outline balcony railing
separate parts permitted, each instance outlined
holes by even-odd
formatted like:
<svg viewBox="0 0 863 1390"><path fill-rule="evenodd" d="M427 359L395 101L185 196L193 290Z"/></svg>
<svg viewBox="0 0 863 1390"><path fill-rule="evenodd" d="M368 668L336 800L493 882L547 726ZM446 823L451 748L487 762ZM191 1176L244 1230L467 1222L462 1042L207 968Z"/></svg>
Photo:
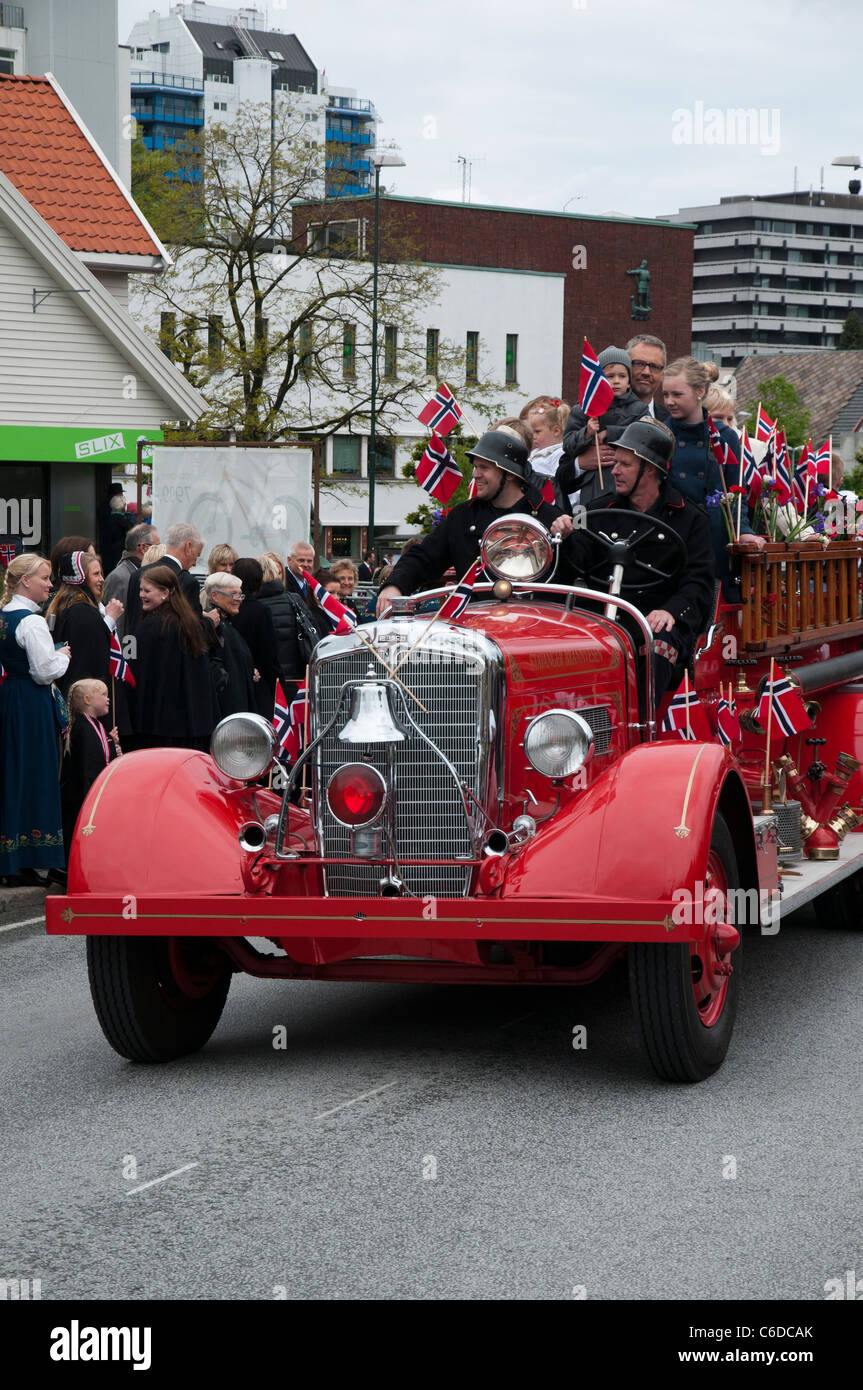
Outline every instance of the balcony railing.
<svg viewBox="0 0 863 1390"><path fill-rule="evenodd" d="M327 110L332 111L347 112L376 117L376 111L373 102L352 98L332 96L327 98Z"/></svg>
<svg viewBox="0 0 863 1390"><path fill-rule="evenodd" d="M24 18L24 10L22 6L4 3L0 3L0 27L18 28L22 29L25 27Z"/></svg>
<svg viewBox="0 0 863 1390"><path fill-rule="evenodd" d="M133 72L131 76L131 86L133 90L137 87L160 87L173 90L180 89L203 96L204 90L203 82L196 78L153 72Z"/></svg>

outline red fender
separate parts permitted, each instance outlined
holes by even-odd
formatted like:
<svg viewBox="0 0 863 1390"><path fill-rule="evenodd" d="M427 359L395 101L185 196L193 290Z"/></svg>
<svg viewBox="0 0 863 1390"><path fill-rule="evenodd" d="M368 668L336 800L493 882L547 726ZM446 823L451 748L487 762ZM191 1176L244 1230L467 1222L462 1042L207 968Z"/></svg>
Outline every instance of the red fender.
<svg viewBox="0 0 863 1390"><path fill-rule="evenodd" d="M757 887L754 832L742 781L731 758L718 743L664 742L641 745L624 754L593 784L550 821L511 859L500 894L506 898L521 894L551 898L666 899L704 879L713 821L721 796L728 808L744 886Z"/></svg>
<svg viewBox="0 0 863 1390"><path fill-rule="evenodd" d="M68 892L138 894L201 891L214 894L242 894L250 891L242 873L253 857L239 847L238 832L243 824L279 811L282 799L266 789L251 788L223 774L208 755L188 750L165 748L130 753L112 763L95 781L78 816L69 862ZM296 817L308 825L308 816L297 811ZM301 829L292 812L292 829Z"/></svg>

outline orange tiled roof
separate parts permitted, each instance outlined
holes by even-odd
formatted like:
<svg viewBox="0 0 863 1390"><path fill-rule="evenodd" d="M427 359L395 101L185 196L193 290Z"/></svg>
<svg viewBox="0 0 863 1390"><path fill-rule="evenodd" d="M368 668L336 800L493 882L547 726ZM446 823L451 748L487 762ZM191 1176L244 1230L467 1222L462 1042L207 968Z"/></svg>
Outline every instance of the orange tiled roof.
<svg viewBox="0 0 863 1390"><path fill-rule="evenodd" d="M0 74L0 170L71 249L77 252L156 256L161 252L50 83L43 78Z"/></svg>

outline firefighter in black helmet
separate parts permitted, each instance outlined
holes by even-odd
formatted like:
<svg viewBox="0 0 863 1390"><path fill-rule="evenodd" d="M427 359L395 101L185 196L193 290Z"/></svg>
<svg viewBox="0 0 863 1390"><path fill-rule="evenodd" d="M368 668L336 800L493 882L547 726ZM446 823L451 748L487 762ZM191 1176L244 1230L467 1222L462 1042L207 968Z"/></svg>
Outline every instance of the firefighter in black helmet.
<svg viewBox="0 0 863 1390"><path fill-rule="evenodd" d="M611 472L613 487L596 496L584 513L555 521L551 530L568 537L562 547L580 580L607 594L616 566L622 583L620 594L642 610L654 634L657 700L680 682L693 653L697 637L709 624L714 593L713 553L707 516L702 508L684 498L670 481L670 466L676 440L662 423L644 418L630 424L612 446L616 456Z"/></svg>
<svg viewBox="0 0 863 1390"><path fill-rule="evenodd" d="M548 529L563 514L558 507L543 500L542 485L546 480L533 473L528 460L528 449L513 429L505 425L484 434L468 454L472 461L476 495L472 500L455 506L441 523L417 545L412 546L397 563L386 586L379 593L376 610L379 617L395 597L436 586L449 568L453 568L458 578L463 576L479 554L480 542L487 526L507 514L535 515Z"/></svg>

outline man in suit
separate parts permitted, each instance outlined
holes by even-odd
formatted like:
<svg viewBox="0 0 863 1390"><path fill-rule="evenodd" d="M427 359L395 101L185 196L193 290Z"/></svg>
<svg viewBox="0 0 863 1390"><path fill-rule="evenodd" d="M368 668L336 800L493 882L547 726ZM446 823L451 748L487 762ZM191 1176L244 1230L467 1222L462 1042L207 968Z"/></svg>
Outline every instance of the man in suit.
<svg viewBox="0 0 863 1390"><path fill-rule="evenodd" d="M288 594L293 593L306 600L307 596L307 585L303 578L303 570L313 573L314 559L314 551L311 545L306 541L301 540L293 543L286 557L285 589Z"/></svg>
<svg viewBox="0 0 863 1390"><path fill-rule="evenodd" d="M373 550L369 550L358 568L358 578L360 582L368 583L372 581L374 570L374 565L375 555Z"/></svg>
<svg viewBox="0 0 863 1390"><path fill-rule="evenodd" d="M198 583L189 572L197 562L203 550L203 539L195 527L186 523L175 523L167 529L165 535L166 553L156 564L168 566L176 571L182 593L198 617L202 616ZM134 633L141 619L140 598L140 586L141 576L154 566L150 565L138 570L130 578L128 591L126 612L124 616L126 633Z"/></svg>

